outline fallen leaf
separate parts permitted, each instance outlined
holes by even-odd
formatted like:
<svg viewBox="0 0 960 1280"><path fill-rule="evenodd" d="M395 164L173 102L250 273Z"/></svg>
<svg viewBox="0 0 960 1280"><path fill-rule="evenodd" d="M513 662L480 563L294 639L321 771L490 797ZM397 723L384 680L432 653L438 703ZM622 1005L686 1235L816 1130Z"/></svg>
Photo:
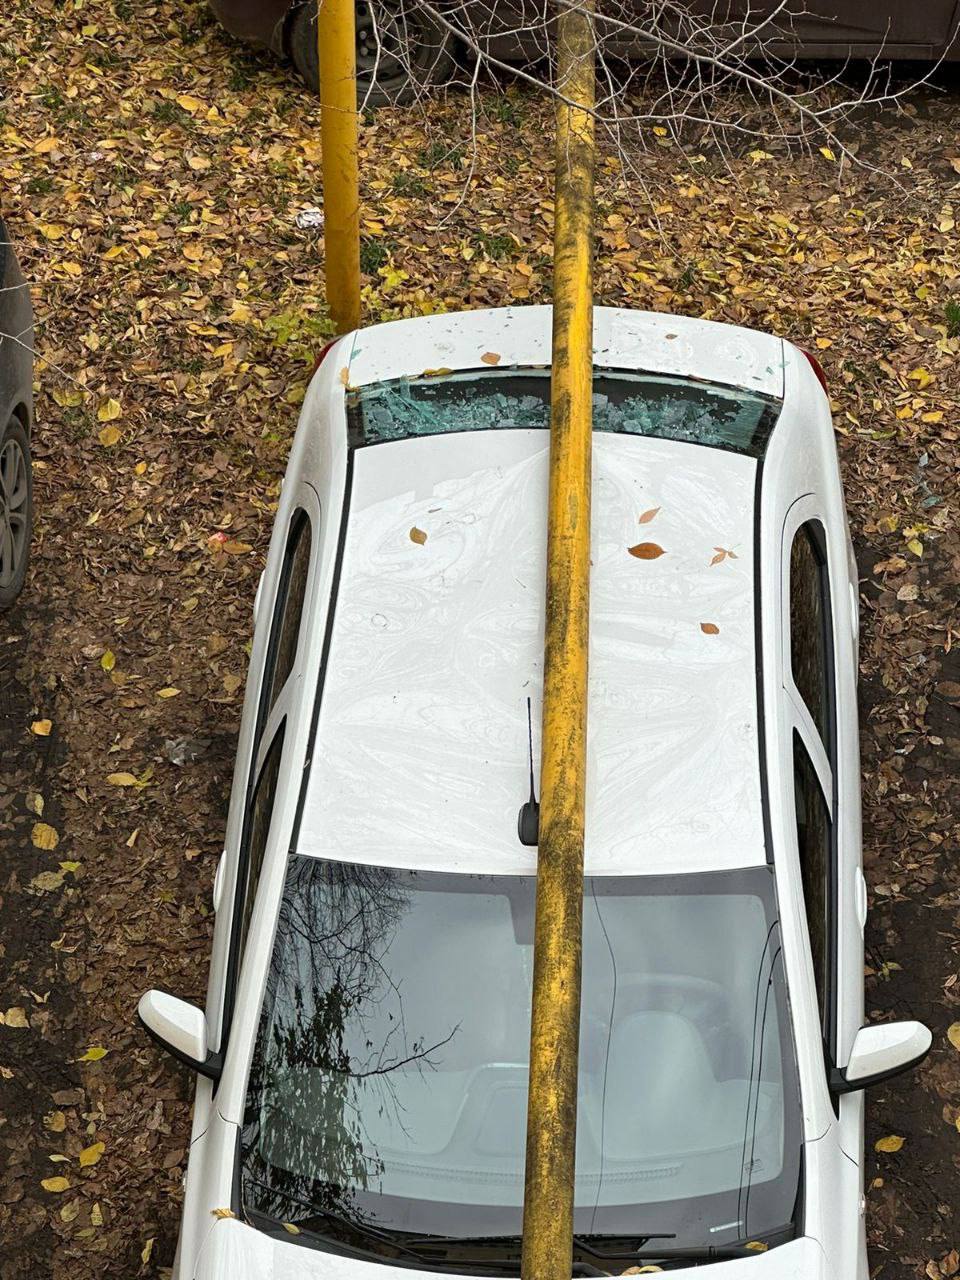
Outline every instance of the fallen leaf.
<svg viewBox="0 0 960 1280"><path fill-rule="evenodd" d="M99 405L97 412L97 419L104 423L113 421L120 417L122 412L121 405L119 401L111 397Z"/></svg>
<svg viewBox="0 0 960 1280"><path fill-rule="evenodd" d="M100 1046L91 1046L75 1061L82 1062L97 1062L103 1059L108 1054L108 1050Z"/></svg>
<svg viewBox="0 0 960 1280"><path fill-rule="evenodd" d="M109 672L114 669L116 660L113 652L108 647L102 655L100 661L100 665L105 672Z"/></svg>
<svg viewBox="0 0 960 1280"><path fill-rule="evenodd" d="M646 524L653 520L660 510L660 506L646 510L639 516L638 523L642 525Z"/></svg>
<svg viewBox="0 0 960 1280"><path fill-rule="evenodd" d="M16 1006L7 1009L5 1013L0 1018L5 1026L16 1029L28 1029L30 1025L26 1013L22 1007Z"/></svg>
<svg viewBox="0 0 960 1280"><path fill-rule="evenodd" d="M69 1179L63 1176L56 1176L41 1180L41 1186L47 1191L53 1193L61 1193L70 1187Z"/></svg>
<svg viewBox="0 0 960 1280"><path fill-rule="evenodd" d="M905 1139L897 1135L890 1135L877 1140L875 1144L875 1150L884 1153L895 1153L900 1151L904 1144Z"/></svg>
<svg viewBox="0 0 960 1280"><path fill-rule="evenodd" d="M147 1238L141 1251L141 1260L143 1264L148 1263L152 1253L155 1237Z"/></svg>
<svg viewBox="0 0 960 1280"><path fill-rule="evenodd" d="M947 1029L947 1038L951 1045L960 1053L960 1022L955 1022Z"/></svg>
<svg viewBox="0 0 960 1280"><path fill-rule="evenodd" d="M282 1225L287 1232L294 1235L300 1234L300 1228L291 1222L283 1222Z"/></svg>
<svg viewBox="0 0 960 1280"><path fill-rule="evenodd" d="M727 558L736 559L738 558L734 551L715 545L714 550L716 554L711 558L710 565L712 566L722 562Z"/></svg>
<svg viewBox="0 0 960 1280"><path fill-rule="evenodd" d="M657 544L652 542L644 542L628 548L629 554L641 560L653 560L665 554L663 548Z"/></svg>
<svg viewBox="0 0 960 1280"><path fill-rule="evenodd" d="M709 622L700 622L700 628L703 633L707 635L715 635L719 634L719 628L716 624Z"/></svg>
<svg viewBox="0 0 960 1280"><path fill-rule="evenodd" d="M43 719L32 722L31 726L31 732L38 736L49 736L52 728L52 722L48 719Z"/></svg>
<svg viewBox="0 0 960 1280"><path fill-rule="evenodd" d="M419 545L423 545L427 540L427 533L416 527L410 529L409 535L410 540Z"/></svg>
<svg viewBox="0 0 960 1280"><path fill-rule="evenodd" d="M157 697L164 699L172 698L178 696L181 692L179 688L173 687L165 687L157 691Z"/></svg>
<svg viewBox="0 0 960 1280"><path fill-rule="evenodd" d="M61 871L45 871L30 879L30 887L39 892L51 892L61 887L64 879L64 873Z"/></svg>
<svg viewBox="0 0 960 1280"><path fill-rule="evenodd" d="M137 785L137 778L129 772L118 772L108 775L107 780L108 784L125 787Z"/></svg>
<svg viewBox="0 0 960 1280"><path fill-rule="evenodd" d="M34 847L47 851L55 849L59 842L59 835L53 827L46 823L34 823L31 833L31 841Z"/></svg>
<svg viewBox="0 0 960 1280"><path fill-rule="evenodd" d="M229 1208L225 1207L223 1208L214 1208L211 1212L214 1217L218 1219L231 1219L235 1218L235 1213Z"/></svg>
<svg viewBox="0 0 960 1280"><path fill-rule="evenodd" d="M497 365L501 358L500 354L492 352L486 352L481 357L482 362L489 365Z"/></svg>
<svg viewBox="0 0 960 1280"><path fill-rule="evenodd" d="M60 1110L55 1110L44 1115L43 1120L44 1127L49 1131L55 1133L60 1133L64 1131L66 1127L66 1117L64 1112Z"/></svg>
<svg viewBox="0 0 960 1280"><path fill-rule="evenodd" d="M112 447L118 443L121 437L121 431L114 425L107 425L102 428L98 434L99 442L105 447Z"/></svg>
<svg viewBox="0 0 960 1280"><path fill-rule="evenodd" d="M90 1167L98 1163L102 1156L105 1149L105 1143L101 1141L93 1144L80 1151L78 1158L78 1163L81 1168Z"/></svg>

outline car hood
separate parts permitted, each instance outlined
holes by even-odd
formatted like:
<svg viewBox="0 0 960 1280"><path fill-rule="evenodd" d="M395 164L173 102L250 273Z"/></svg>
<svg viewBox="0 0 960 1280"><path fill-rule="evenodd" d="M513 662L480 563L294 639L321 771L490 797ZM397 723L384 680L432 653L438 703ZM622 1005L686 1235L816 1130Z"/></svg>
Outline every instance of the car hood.
<svg viewBox="0 0 960 1280"><path fill-rule="evenodd" d="M278 1240L236 1220L222 1219L215 1223L202 1248L193 1280L357 1280L437 1280L438 1272L385 1265L317 1250L298 1243ZM707 1276L722 1280L829 1280L823 1252L815 1239L803 1237L763 1254L747 1258L714 1263L707 1269L701 1266L666 1272L672 1280L706 1280Z"/></svg>

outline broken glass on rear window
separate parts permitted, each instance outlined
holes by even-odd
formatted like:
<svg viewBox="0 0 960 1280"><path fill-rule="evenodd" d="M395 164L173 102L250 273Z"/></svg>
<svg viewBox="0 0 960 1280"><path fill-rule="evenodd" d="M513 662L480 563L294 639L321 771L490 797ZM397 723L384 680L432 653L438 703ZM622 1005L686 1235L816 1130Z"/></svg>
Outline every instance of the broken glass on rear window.
<svg viewBox="0 0 960 1280"><path fill-rule="evenodd" d="M431 435L494 429L547 429L550 423L550 375L544 370L469 372L374 383L348 392L347 403L351 444L356 447ZM594 377L593 430L621 434L656 437L761 456L780 411L781 401L752 392L683 378L597 370Z"/></svg>

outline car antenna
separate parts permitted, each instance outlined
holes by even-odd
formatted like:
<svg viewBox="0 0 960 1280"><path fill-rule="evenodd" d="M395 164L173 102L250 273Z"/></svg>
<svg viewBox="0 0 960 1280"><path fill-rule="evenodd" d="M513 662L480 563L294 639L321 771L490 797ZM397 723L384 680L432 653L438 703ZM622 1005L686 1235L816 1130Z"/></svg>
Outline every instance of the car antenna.
<svg viewBox="0 0 960 1280"><path fill-rule="evenodd" d="M518 836L521 843L526 846L537 846L539 838L539 817L540 807L535 795L532 725L532 704L531 699L528 695L527 700L529 759L529 772L530 792L529 799L521 806L518 816Z"/></svg>

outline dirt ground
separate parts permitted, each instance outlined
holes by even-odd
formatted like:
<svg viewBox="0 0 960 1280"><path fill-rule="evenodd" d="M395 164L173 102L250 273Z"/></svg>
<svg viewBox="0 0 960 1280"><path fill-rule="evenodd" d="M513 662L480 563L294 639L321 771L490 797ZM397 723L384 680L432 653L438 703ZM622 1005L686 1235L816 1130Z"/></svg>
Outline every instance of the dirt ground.
<svg viewBox="0 0 960 1280"><path fill-rule="evenodd" d="M275 63L232 45L198 3L11 0L0 19L0 201L34 291L41 370L37 404L35 561L22 606L0 625L0 1280L161 1277L174 1256L192 1082L146 1042L133 1020L138 994L155 984L201 1001L206 983L212 877L222 837L256 587L287 447L313 359L328 330L322 302L322 232L301 215L319 205L317 109ZM903 116L865 114L857 125L866 166L842 170L828 154L788 158L775 140L749 141L728 162L697 143L654 136L639 165L649 196L609 158L600 168L599 300L705 316L773 329L816 350L828 372L862 581L862 734L867 877L871 891L867 1004L874 1013L923 1018L934 1030L934 1050L923 1067L869 1095L868 1213L873 1275L887 1279L960 1274L960 1055L946 1033L960 1018L958 490L960 270L954 212L960 163L957 89L921 91ZM459 306L546 300L550 262L549 129L544 107L522 90L483 93L474 174L468 101L454 94L431 111L381 112L363 130L365 309L371 320ZM902 1137L899 1151L875 1152L876 1140Z"/></svg>

